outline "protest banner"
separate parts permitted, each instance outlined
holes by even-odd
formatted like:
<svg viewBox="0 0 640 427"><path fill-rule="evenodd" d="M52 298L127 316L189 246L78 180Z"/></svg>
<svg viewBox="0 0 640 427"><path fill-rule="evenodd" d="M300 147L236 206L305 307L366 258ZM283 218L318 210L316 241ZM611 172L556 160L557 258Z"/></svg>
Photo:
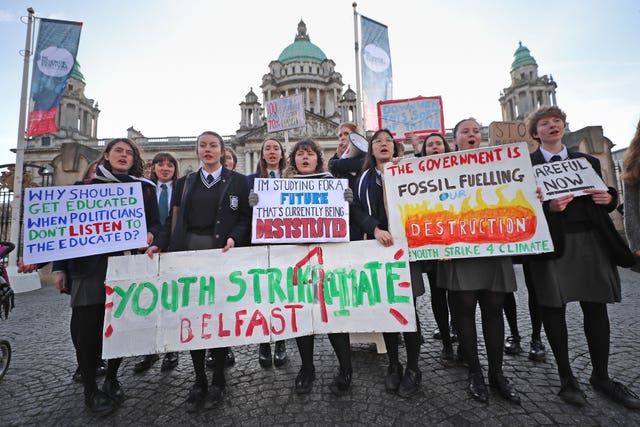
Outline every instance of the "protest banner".
<svg viewBox="0 0 640 427"><path fill-rule="evenodd" d="M541 190L545 201L550 200L572 194L576 196L581 196L587 194L584 190L593 189L608 191L608 188L601 178L596 172L586 158L575 158L562 161L550 162L534 166L535 178L538 186Z"/></svg>
<svg viewBox="0 0 640 427"><path fill-rule="evenodd" d="M531 137L527 129L527 125L524 121L504 122L494 122L489 123L489 145L502 145L520 142L527 142L529 151L531 154L539 147L539 143Z"/></svg>
<svg viewBox="0 0 640 427"><path fill-rule="evenodd" d="M536 195L536 185L526 143L470 150L404 160L396 165L389 163L385 166L384 174L385 190L388 204L390 233L395 236L407 235L410 260L517 255L532 253L551 252L553 248L542 206Z"/></svg>
<svg viewBox="0 0 640 427"><path fill-rule="evenodd" d="M349 242L349 205L344 199L344 191L348 186L348 181L344 179L272 179L256 178L253 190L259 195L259 203L253 208L252 229L252 243L266 244L273 243L343 242Z"/></svg>
<svg viewBox="0 0 640 427"><path fill-rule="evenodd" d="M26 188L24 200L23 255L25 264L31 264L145 247L147 236L144 206L140 182L134 183L123 183Z"/></svg>
<svg viewBox="0 0 640 427"><path fill-rule="evenodd" d="M267 116L267 130L269 133L279 131L306 126L305 125L304 103L302 93L294 96L273 99L265 103L265 109Z"/></svg>
<svg viewBox="0 0 640 427"><path fill-rule="evenodd" d="M389 129L392 133L396 141L404 141L406 133L411 132L424 136L427 134L436 132L444 135L445 131L444 124L442 101L441 96L435 96L431 97L420 97L398 100L382 101L377 104L380 129Z"/></svg>
<svg viewBox="0 0 640 427"><path fill-rule="evenodd" d="M233 249L225 253L218 249L159 254L151 260L145 255L110 257L106 279L106 306L103 335L103 358L107 358L259 343L318 333L341 332L376 332L415 331L416 327L406 243L405 239L395 239L395 246L385 248L374 240L339 244L260 246Z"/></svg>

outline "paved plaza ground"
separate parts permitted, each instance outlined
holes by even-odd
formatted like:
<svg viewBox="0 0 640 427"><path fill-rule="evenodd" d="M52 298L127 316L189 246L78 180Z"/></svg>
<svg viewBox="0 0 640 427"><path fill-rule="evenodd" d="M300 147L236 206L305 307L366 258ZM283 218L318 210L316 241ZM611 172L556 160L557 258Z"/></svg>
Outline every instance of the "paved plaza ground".
<svg viewBox="0 0 640 427"><path fill-rule="evenodd" d="M425 338L421 351L420 365L423 375L422 392L405 400L383 390L387 363L386 355L378 355L372 345L353 344L354 379L352 391L344 397L333 397L328 387L335 373L337 362L325 335L316 338L316 361L317 377L311 394L299 397L293 390L293 383L300 365L297 349L293 340L287 342L290 360L283 368L262 369L257 362L257 346L235 347L236 364L227 370L227 388L224 400L213 409L195 414L185 413L184 401L193 380L193 372L188 352L181 353L179 365L174 371L160 373L160 361L143 374L133 374L134 358L125 359L118 375L128 399L115 413L105 418L95 418L84 408L82 386L70 380L77 364L69 334L70 309L68 296L60 295L52 285L39 290L16 295L16 307L7 321L0 321L0 338L8 339L14 348L10 369L0 384L0 426L27 425L233 425L261 426L282 425L355 425L378 426L401 425L640 425L640 412L630 411L593 391L588 381L591 371L588 351L582 328L582 315L577 304L569 304L570 356L574 372L586 393L589 404L586 408L576 408L563 403L557 395L559 384L555 364L549 351L546 363L533 363L524 354L516 357L505 356L505 373L512 379L522 396L522 406L510 404L493 393L488 405L471 400L466 393L467 371L464 367L445 368L437 361L442 344L430 337L435 325L431 312L428 294L420 298L418 306ZM620 269L623 285L623 302L609 307L612 328L610 371L612 377L623 382L640 393L640 274ZM520 290L517 294L520 328L527 351L530 327L521 267L516 267ZM479 350L485 354L482 341Z"/></svg>

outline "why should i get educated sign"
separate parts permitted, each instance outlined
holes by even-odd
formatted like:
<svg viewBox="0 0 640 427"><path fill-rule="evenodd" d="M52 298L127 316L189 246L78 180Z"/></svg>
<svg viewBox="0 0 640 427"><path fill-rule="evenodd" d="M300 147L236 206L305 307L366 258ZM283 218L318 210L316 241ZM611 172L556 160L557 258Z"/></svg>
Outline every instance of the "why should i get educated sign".
<svg viewBox="0 0 640 427"><path fill-rule="evenodd" d="M24 247L23 256L25 264L32 264L145 247L147 236L144 206L140 182L27 188L24 199L24 232L23 237Z"/></svg>

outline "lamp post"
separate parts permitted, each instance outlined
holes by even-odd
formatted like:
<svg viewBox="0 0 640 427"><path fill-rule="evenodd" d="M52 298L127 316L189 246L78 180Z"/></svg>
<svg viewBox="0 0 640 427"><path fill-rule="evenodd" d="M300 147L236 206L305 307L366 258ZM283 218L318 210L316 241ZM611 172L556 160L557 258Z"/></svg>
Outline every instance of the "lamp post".
<svg viewBox="0 0 640 427"><path fill-rule="evenodd" d="M37 273L23 274L17 274L17 260L19 249L21 224L22 198L22 188L23 168L25 145L25 130L27 107L29 71L31 52L31 43L33 32L33 26L35 10L29 6L28 10L27 31L24 54L22 83L16 153L16 160L14 172L14 194L12 203L11 228L10 241L14 243L18 250L14 250L9 256L9 264L7 267L7 272L15 292L24 292L40 288L41 284Z"/></svg>

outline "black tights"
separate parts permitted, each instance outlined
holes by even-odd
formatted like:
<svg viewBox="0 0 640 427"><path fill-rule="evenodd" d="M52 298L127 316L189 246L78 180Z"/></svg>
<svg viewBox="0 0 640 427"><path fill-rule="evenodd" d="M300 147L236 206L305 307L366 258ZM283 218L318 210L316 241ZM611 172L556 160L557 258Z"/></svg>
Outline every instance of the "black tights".
<svg viewBox="0 0 640 427"><path fill-rule="evenodd" d="M528 305L532 328L531 339L532 341L541 339L542 320L541 309L537 302L537 297L533 285L532 287L531 270L530 264L524 261L523 268L524 278L528 293ZM505 297L504 306L504 311L512 336L520 338L517 322L517 314L516 303L514 293L507 293Z"/></svg>
<svg viewBox="0 0 640 427"><path fill-rule="evenodd" d="M341 369L346 370L350 372L352 370L350 346L350 339L348 333L329 333L328 336L331 344L336 354ZM308 335L306 336L297 337L296 340L302 363L301 371L302 370L309 372L315 371L315 368L313 360L314 348L314 335Z"/></svg>
<svg viewBox="0 0 640 427"><path fill-rule="evenodd" d="M206 349L201 349L199 350L191 350L190 353L196 377L195 383L207 391L207 378L205 368L205 363ZM224 365L228 350L228 347L222 347L220 348L214 348L210 350L213 354L214 360L214 367L213 384L221 386L225 386Z"/></svg>
<svg viewBox="0 0 640 427"><path fill-rule="evenodd" d="M451 346L451 341L449 323L449 303L447 299L447 290L437 286L437 270L435 265L433 269L427 272L429 283L431 298L431 306L434 317L443 341L443 345L447 346ZM452 324L455 323L452 315Z"/></svg>
<svg viewBox="0 0 640 427"><path fill-rule="evenodd" d="M72 335L75 336L76 352L77 361L82 375L85 395L89 395L97 390L96 377L96 373L97 363L101 356L102 350L102 336L104 317L104 303L99 305L81 306L72 308ZM108 360L107 379L116 379L119 366L122 362L122 358Z"/></svg>
<svg viewBox="0 0 640 427"><path fill-rule="evenodd" d="M600 379L608 379L608 365L610 338L610 327L606 303L580 302L584 320L583 324L593 369L593 375ZM559 376L564 379L573 376L569 361L568 348L568 336L566 320L566 304L561 307L542 307L542 317L546 335L554 354L558 369Z"/></svg>
<svg viewBox="0 0 640 427"><path fill-rule="evenodd" d="M478 355L476 322L475 317L477 304L479 303L481 311L482 327L489 367L489 377L502 373L503 344L504 334L504 325L502 313L505 293L482 290L478 291L449 291L449 297L457 324L458 334L465 358L469 364L469 372L474 373L481 372L481 368Z"/></svg>
<svg viewBox="0 0 640 427"><path fill-rule="evenodd" d="M407 368L418 372L418 362L420 346L420 330L418 316L416 310L416 318L417 332L404 332L403 334L407 356ZM399 353L398 349L399 343L399 333L394 332L392 333L383 333L385 344L390 365L394 365L400 364L399 359ZM416 304L416 300L414 298L414 308Z"/></svg>

